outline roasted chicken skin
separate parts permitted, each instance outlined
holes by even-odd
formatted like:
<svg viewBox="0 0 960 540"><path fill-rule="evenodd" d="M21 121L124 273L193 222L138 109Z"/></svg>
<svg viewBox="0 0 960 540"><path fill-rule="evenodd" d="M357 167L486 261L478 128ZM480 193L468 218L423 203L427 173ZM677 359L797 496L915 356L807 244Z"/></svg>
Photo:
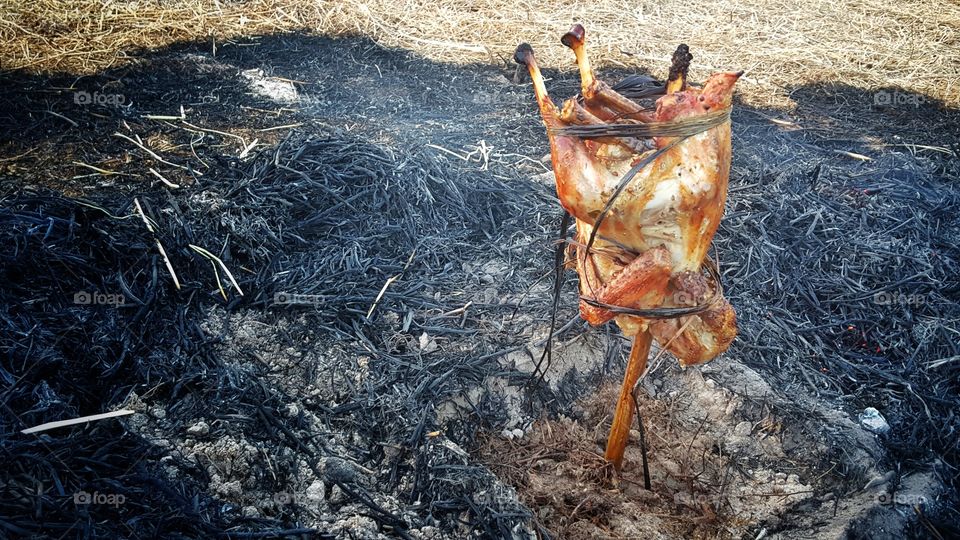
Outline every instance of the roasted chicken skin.
<svg viewBox="0 0 960 540"><path fill-rule="evenodd" d="M716 281L707 279L701 272L711 242L719 224L726 200L731 158L731 130L728 118L734 86L741 73L716 73L700 88L685 85L685 72L673 76L653 110L646 109L594 77L586 54L584 29L578 25L561 40L576 53L581 75L582 101L572 97L558 109L548 95L531 48L523 44L517 49L516 60L529 68L541 114L547 128L558 196L565 210L576 219L576 235L572 246L573 258L580 278L581 316L594 326L614 319L627 336L649 331L662 347L674 354L684 366L711 360L728 348L736 334L736 315ZM589 139L570 133L570 126L658 126L709 117L722 119L703 131L682 139L674 136L640 137L592 134ZM628 313L632 310L691 307L704 304L710 305L697 313L676 318L657 318ZM622 178L636 165L647 162L614 199ZM598 231L593 230L602 216Z"/></svg>

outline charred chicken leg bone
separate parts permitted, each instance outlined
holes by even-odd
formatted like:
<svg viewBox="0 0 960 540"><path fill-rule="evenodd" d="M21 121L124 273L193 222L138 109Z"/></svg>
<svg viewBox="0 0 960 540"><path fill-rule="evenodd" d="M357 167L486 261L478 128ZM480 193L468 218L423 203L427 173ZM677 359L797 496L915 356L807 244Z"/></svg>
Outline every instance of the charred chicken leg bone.
<svg viewBox="0 0 960 540"><path fill-rule="evenodd" d="M581 25L577 24L561 38L561 42L574 51L581 77L581 92L587 104L588 110L607 111L597 115L608 120L626 118L648 122L653 120L653 115L637 103L625 97L613 90L605 83L595 78L585 48L585 30Z"/></svg>
<svg viewBox="0 0 960 540"><path fill-rule="evenodd" d="M726 350L736 333L735 312L722 295L718 278L709 283L700 270L723 211L730 166L730 129L728 119L733 87L740 73L718 73L709 78L703 88L686 87L686 70L691 57L684 46L677 50L665 93L652 113L594 77L585 50L585 31L578 24L561 39L576 55L581 76L583 105L572 99L560 111L549 97L531 47L522 43L514 58L529 69L540 111L547 128L559 199L566 210L576 218L575 261L580 280L581 315L594 326L615 319L625 334L635 337L606 456L619 468L632 414L632 389L645 367L651 338L678 357L682 365L702 364Z"/></svg>

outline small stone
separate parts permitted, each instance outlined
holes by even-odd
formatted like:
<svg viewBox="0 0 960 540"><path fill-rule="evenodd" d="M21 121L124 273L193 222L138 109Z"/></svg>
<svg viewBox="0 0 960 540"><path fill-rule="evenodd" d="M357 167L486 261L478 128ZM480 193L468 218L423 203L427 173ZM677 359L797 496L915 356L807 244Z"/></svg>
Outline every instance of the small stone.
<svg viewBox="0 0 960 540"><path fill-rule="evenodd" d="M438 346L435 340L429 336L425 331L419 336L419 345L421 352L425 354L430 353L437 350Z"/></svg>
<svg viewBox="0 0 960 540"><path fill-rule="evenodd" d="M338 485L334 485L331 490L330 497L327 499L330 504L337 505L346 502L347 497L340 487Z"/></svg>
<svg viewBox="0 0 960 540"><path fill-rule="evenodd" d="M146 411L147 407L143 401L135 392L131 392L128 396L123 405L123 408L126 409L133 410L137 412L142 412Z"/></svg>
<svg viewBox="0 0 960 540"><path fill-rule="evenodd" d="M322 503L325 499L325 484L320 480L316 480L310 484L306 490L306 498L310 501L316 504Z"/></svg>
<svg viewBox="0 0 960 540"><path fill-rule="evenodd" d="M149 410L149 414L153 417L157 419L163 419L166 417L166 413L165 409L159 406L155 406Z"/></svg>
<svg viewBox="0 0 960 540"><path fill-rule="evenodd" d="M525 434L523 430L519 429L514 429L512 430L513 438L518 439L522 439Z"/></svg>
<svg viewBox="0 0 960 540"><path fill-rule="evenodd" d="M424 540L430 540L439 539L443 538L443 534L438 528L430 526L426 526L419 529L419 536Z"/></svg>
<svg viewBox="0 0 960 540"><path fill-rule="evenodd" d="M203 436L208 434L210 429L209 425L205 421L201 421L191 426L187 430L187 434L194 436Z"/></svg>
<svg viewBox="0 0 960 540"><path fill-rule="evenodd" d="M878 410L872 407L867 407L859 416L859 421L861 426L868 431L878 434L884 434L890 431L890 426Z"/></svg>
<svg viewBox="0 0 960 540"><path fill-rule="evenodd" d="M751 422L745 421L737 424L734 429L734 434L741 437L749 437L752 431L752 427Z"/></svg>
<svg viewBox="0 0 960 540"><path fill-rule="evenodd" d="M394 445L385 444L383 447L384 456L387 460L391 461L397 459L402 453L402 448Z"/></svg>
<svg viewBox="0 0 960 540"><path fill-rule="evenodd" d="M321 468L323 472L325 480L332 483L341 482L348 483L354 481L357 476L357 471L353 464L345 460L337 458L328 458L322 463Z"/></svg>
<svg viewBox="0 0 960 540"><path fill-rule="evenodd" d="M243 492L242 486L240 480L233 480L235 481L226 482L219 484L216 488L216 492L223 497L236 499L241 496Z"/></svg>
<svg viewBox="0 0 960 540"><path fill-rule="evenodd" d="M260 517L260 513L258 509L254 506L246 506L242 508L242 515L246 518L256 518Z"/></svg>

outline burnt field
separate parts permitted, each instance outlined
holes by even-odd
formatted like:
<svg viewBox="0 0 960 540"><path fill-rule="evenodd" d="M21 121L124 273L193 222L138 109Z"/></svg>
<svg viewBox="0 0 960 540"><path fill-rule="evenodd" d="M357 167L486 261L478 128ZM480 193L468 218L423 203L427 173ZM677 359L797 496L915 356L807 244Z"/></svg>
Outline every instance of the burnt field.
<svg viewBox="0 0 960 540"><path fill-rule="evenodd" d="M527 77L512 64L443 64L359 38L332 39L284 34L217 44L182 44L142 54L135 62L84 77L4 71L0 97L0 238L3 260L0 279L0 442L6 463L0 478L0 535L16 538L570 538L951 537L957 534L960 319L960 112L935 98L890 87L869 92L840 84L806 84L790 89L795 111L734 105L731 191L714 247L727 296L738 311L740 334L727 354L703 367L682 370L666 356L644 382L640 410L646 426L653 489L643 490L638 445L631 442L622 479L604 475L602 448L628 346L613 327L589 328L577 317L574 273L566 272L557 312L554 359L541 382L532 372L547 340L553 309L553 255L560 219L546 141ZM133 414L28 434L26 427L117 410ZM549 91L565 98L579 89L575 74L547 70ZM867 407L880 411L890 430L859 420ZM632 73L608 68L599 75L612 83Z"/></svg>

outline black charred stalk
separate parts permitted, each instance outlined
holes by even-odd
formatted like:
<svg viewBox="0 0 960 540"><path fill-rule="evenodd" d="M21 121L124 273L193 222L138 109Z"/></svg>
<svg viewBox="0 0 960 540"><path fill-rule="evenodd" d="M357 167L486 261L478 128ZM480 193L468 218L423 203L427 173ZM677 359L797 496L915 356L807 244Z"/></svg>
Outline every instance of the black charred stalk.
<svg viewBox="0 0 960 540"><path fill-rule="evenodd" d="M631 75L614 85L612 89L625 97L635 100L649 98L658 97L665 94L665 84L647 75Z"/></svg>

